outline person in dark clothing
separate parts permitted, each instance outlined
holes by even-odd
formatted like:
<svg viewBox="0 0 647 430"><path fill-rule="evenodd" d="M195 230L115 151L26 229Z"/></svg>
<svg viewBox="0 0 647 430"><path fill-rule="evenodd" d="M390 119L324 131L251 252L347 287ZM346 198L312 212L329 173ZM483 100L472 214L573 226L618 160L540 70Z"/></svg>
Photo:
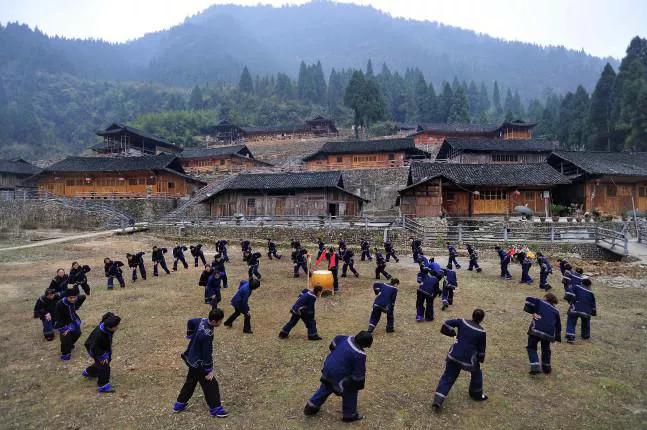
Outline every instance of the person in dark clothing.
<svg viewBox="0 0 647 430"><path fill-rule="evenodd" d="M132 269L132 280L134 283L137 279L137 272L138 268L143 280L146 280L146 273L143 256L146 252L139 252L135 254L126 254L129 267Z"/></svg>
<svg viewBox="0 0 647 430"><path fill-rule="evenodd" d="M380 279L380 274L382 274L387 280L391 279L391 275L386 271L386 262L382 254L381 254L376 247L374 250L375 254L376 267L375 270L375 279Z"/></svg>
<svg viewBox="0 0 647 430"><path fill-rule="evenodd" d="M576 332L578 319L581 319L581 337L586 340L590 339L590 327L591 317L597 316L597 312L595 296L591 289L592 281L588 278L583 278L580 284L574 283L570 285L565 296L566 301L570 304L567 312L566 335L566 339L568 343L574 343L576 336Z"/></svg>
<svg viewBox="0 0 647 430"><path fill-rule="evenodd" d="M416 305L416 321L418 322L434 320L434 298L440 294L439 282L439 278L432 273L431 269L425 267L422 268L417 277L418 286Z"/></svg>
<svg viewBox="0 0 647 430"><path fill-rule="evenodd" d="M71 359L71 354L76 342L81 337L81 320L76 312L82 305L86 299L86 295L80 295L78 286L74 285L68 287L64 298L57 302L54 309L54 328L58 330L60 334L61 351L60 360L67 361Z"/></svg>
<svg viewBox="0 0 647 430"><path fill-rule="evenodd" d="M64 269L60 268L57 269L55 277L52 279L48 288L54 290L62 297L66 293L69 282L69 276L66 274Z"/></svg>
<svg viewBox="0 0 647 430"><path fill-rule="evenodd" d="M338 252L340 256L342 253L342 251L345 251L347 247L346 242L345 240L341 239L338 242Z"/></svg>
<svg viewBox="0 0 647 430"><path fill-rule="evenodd" d="M248 269L248 276L250 280L255 276L259 281L262 277L259 271L260 259L263 255L259 252L253 252L249 254L247 261Z"/></svg>
<svg viewBox="0 0 647 430"><path fill-rule="evenodd" d="M56 304L60 298L59 294L54 289L48 288L45 291L44 295L40 296L37 300L34 307L34 318L37 318L41 320L43 328L43 333L44 337L47 341L51 341L55 338L54 325L53 327Z"/></svg>
<svg viewBox="0 0 647 430"><path fill-rule="evenodd" d="M334 292L339 292L338 273L338 256L335 252L334 247L330 247L326 252L322 253L320 257L316 260L315 266L318 266L323 259L326 259L328 262L328 270L332 272L333 278L333 288Z"/></svg>
<svg viewBox="0 0 647 430"><path fill-rule="evenodd" d="M253 291L260 287L260 279L250 279L249 281L241 280L239 286L238 290L231 300L231 304L234 309L234 313L231 314L229 318L225 321L224 325L230 328L232 327L234 321L242 314L244 317L244 322L243 333L247 333L249 334L253 333L251 327L251 315L248 301Z"/></svg>
<svg viewBox="0 0 647 430"><path fill-rule="evenodd" d="M309 275L308 264L308 253L306 249L302 248L295 249L294 262L293 266L294 268L294 272L293 276L298 279L299 275L299 270L302 269L305 275Z"/></svg>
<svg viewBox="0 0 647 430"><path fill-rule="evenodd" d="M205 284L205 304L210 304L213 309L218 307L218 304L221 300L221 291L222 279L221 274L218 270L213 270L207 280Z"/></svg>
<svg viewBox="0 0 647 430"><path fill-rule="evenodd" d="M373 304L373 308L369 320L368 331L373 332L379 321L382 313L386 313L387 319L386 332L390 333L394 332L394 309L397 297L398 288L400 281L396 278L391 278L389 284L379 283L378 282L374 283L373 288L376 297Z"/></svg>
<svg viewBox="0 0 647 430"><path fill-rule="evenodd" d="M418 263L419 259L419 255L423 255L424 254L422 250L422 242L421 240L410 237L412 254L413 254L413 259L414 263Z"/></svg>
<svg viewBox="0 0 647 430"><path fill-rule="evenodd" d="M556 307L558 301L555 295L551 293L547 293L543 299L531 297L527 297L525 302L524 311L531 314L533 318L528 330L528 343L527 350L530 362L530 374L551 373L551 353L550 344L553 342L561 342L561 320L559 311ZM540 363L537 351L537 346L540 342L542 355Z"/></svg>
<svg viewBox="0 0 647 430"><path fill-rule="evenodd" d="M339 257L343 261L341 277L346 277L348 268L353 273L355 277L359 277L359 273L357 271L354 267L354 252L350 248L346 248L343 252ZM371 259L372 261L372 256Z"/></svg>
<svg viewBox="0 0 647 430"><path fill-rule="evenodd" d="M267 255L270 260L274 258L278 259L280 260L282 256L281 255L277 253L277 247L275 243L270 239L268 239L267 242L267 248L268 250Z"/></svg>
<svg viewBox="0 0 647 430"><path fill-rule="evenodd" d="M120 261L113 261L109 258L104 258L104 271L107 278L107 288L111 291L114 287L114 279L116 278L119 283L121 288L125 288L125 282L122 275L122 269L120 268L125 265Z"/></svg>
<svg viewBox="0 0 647 430"><path fill-rule="evenodd" d="M211 416L222 418L228 417L228 412L222 407L218 381L215 377L213 369L213 347L214 329L219 326L224 318L224 312L220 309L212 309L209 313L208 318L194 318L187 321L187 336L190 340L186 351L180 356L188 367L188 371L185 382L173 407L173 412L180 412L185 410L197 384L201 385L205 400L209 408Z"/></svg>
<svg viewBox="0 0 647 430"><path fill-rule="evenodd" d="M212 274L213 270L212 266L210 265L205 265L198 282L198 286L206 287L208 279Z"/></svg>
<svg viewBox="0 0 647 430"><path fill-rule="evenodd" d="M251 244L249 240L243 240L245 241L241 241L241 251L243 259L243 261L247 261L248 256L251 252Z"/></svg>
<svg viewBox="0 0 647 430"><path fill-rule="evenodd" d="M441 309L443 311L447 309L447 307L453 304L454 292L458 287L457 275L456 272L450 269L443 269L443 285L441 293L442 306Z"/></svg>
<svg viewBox="0 0 647 430"><path fill-rule="evenodd" d="M540 267L540 278L539 287L547 291L553 287L548 283L548 278L551 273L552 275L552 267L547 257L544 256L541 252L537 252L537 262Z"/></svg>
<svg viewBox="0 0 647 430"><path fill-rule="evenodd" d="M189 246L191 255L194 257L194 267L199 267L199 261L201 261L203 266L207 264L202 248L203 244L198 244L194 246L193 245Z"/></svg>
<svg viewBox="0 0 647 430"><path fill-rule="evenodd" d="M534 282L532 277L530 277L529 272L532 265L532 261L525 252L521 252L516 255L522 267L522 273L521 278L519 283L531 284Z"/></svg>
<svg viewBox="0 0 647 430"><path fill-rule="evenodd" d="M361 255L361 261L366 261L367 258L369 262L373 260L373 258L370 252L370 246L369 242L364 239L361 239L360 243Z"/></svg>
<svg viewBox="0 0 647 430"><path fill-rule="evenodd" d="M220 254L221 255L224 262L229 262L228 251L227 249L228 241L223 239L216 242L216 252ZM247 245L247 247L251 250L249 241L245 241Z"/></svg>
<svg viewBox="0 0 647 430"><path fill-rule="evenodd" d="M510 256L499 246L495 246L495 250L500 258L500 277L506 280L511 280L512 277L508 269L510 262Z"/></svg>
<svg viewBox="0 0 647 430"><path fill-rule="evenodd" d="M448 262L447 267L448 269L452 269L454 264L456 268L456 269L460 269L461 267L456 258L458 255L458 253L456 249L450 242L446 242L447 247L448 251Z"/></svg>
<svg viewBox="0 0 647 430"><path fill-rule="evenodd" d="M445 321L441 327L441 333L448 336L457 338L447 354L445 370L437 387L432 406L435 411L439 411L462 369L471 373L471 380L469 386L469 394L472 399L478 401L487 400L487 396L483 394L483 378L480 364L484 362L486 349L486 332L480 325L486 315L482 309L475 309L471 320L461 319L453 319Z"/></svg>
<svg viewBox="0 0 647 430"><path fill-rule="evenodd" d="M158 277L158 266L162 268L167 274L171 274L167 266L165 259L164 254L167 253L167 248L158 248L157 246L153 246L152 251L152 257L151 257L153 264L153 276Z"/></svg>
<svg viewBox="0 0 647 430"><path fill-rule="evenodd" d="M366 355L365 348L372 346L373 338L371 333L363 330L354 336L336 336L329 346L330 352L324 362L320 386L307 402L304 408L304 415L309 416L316 415L329 396L333 394L342 397L342 421L351 422L363 419L362 415L357 412L358 393L365 387L366 361Z"/></svg>
<svg viewBox="0 0 647 430"><path fill-rule="evenodd" d="M90 287L87 280L87 275L91 270L90 266L86 265L81 266L78 262L74 261L72 264L68 279L68 284L75 284L80 286L86 295L90 296Z"/></svg>
<svg viewBox="0 0 647 430"><path fill-rule="evenodd" d="M317 330L315 316L315 303L322 291L322 286L317 286L311 291L307 289L302 290L299 296L291 309L291 318L282 329L279 334L279 338L284 339L288 338L290 332L298 322L299 320L303 321L306 327L308 336L308 340L321 340L322 338L318 335Z"/></svg>
<svg viewBox="0 0 647 430"><path fill-rule="evenodd" d="M385 258L386 262L389 262L392 256L397 264L399 260L394 251L393 246L390 240L387 239L384 243L384 247L386 255Z"/></svg>
<svg viewBox="0 0 647 430"><path fill-rule="evenodd" d="M97 378L98 393L111 393L116 392L110 383L110 366L112 359L112 343L114 334L117 330L122 318L110 312L103 315L101 322L91 333L84 344L89 356L94 360L94 363L85 369L81 375L87 378Z"/></svg>
<svg viewBox="0 0 647 430"><path fill-rule="evenodd" d="M479 265L478 262L478 252L473 248L471 244L467 244L466 247L468 253L469 259L469 265L468 270L471 271L476 270L476 272L481 272L482 270Z"/></svg>
<svg viewBox="0 0 647 430"><path fill-rule="evenodd" d="M558 258L559 268L560 271L563 277L565 275L566 267L569 263L566 258Z"/></svg>
<svg viewBox="0 0 647 430"><path fill-rule="evenodd" d="M178 245L172 249L172 254L174 258L174 261L172 270L177 271L178 262L181 262L185 269L188 269L188 264L185 259L184 252L187 251L187 247L183 245Z"/></svg>
<svg viewBox="0 0 647 430"><path fill-rule="evenodd" d="M325 243L321 237L319 237L318 240L318 249L317 260L325 250Z"/></svg>
<svg viewBox="0 0 647 430"><path fill-rule="evenodd" d="M222 281L222 288L228 288L228 280L225 266L225 262L221 254L217 253L214 257L214 261L211 264L212 268L220 273L220 277Z"/></svg>

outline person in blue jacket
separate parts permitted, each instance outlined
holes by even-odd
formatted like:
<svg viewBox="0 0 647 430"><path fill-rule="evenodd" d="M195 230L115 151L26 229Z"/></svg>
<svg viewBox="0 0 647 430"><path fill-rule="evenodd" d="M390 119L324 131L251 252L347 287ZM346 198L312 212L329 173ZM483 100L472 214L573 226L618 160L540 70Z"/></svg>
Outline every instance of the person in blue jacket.
<svg viewBox="0 0 647 430"><path fill-rule="evenodd" d="M399 263L399 259L395 253L392 242L388 239L384 242L384 247L386 255L385 256L386 261L389 262L391 257L393 257L396 263Z"/></svg>
<svg viewBox="0 0 647 430"><path fill-rule="evenodd" d="M60 349L61 351L60 360L67 361L71 359L71 354L76 342L81 336L81 328L82 322L76 311L81 307L87 297L79 293L79 287L75 285L68 287L64 297L56 303L54 310L54 328L58 330L60 334Z"/></svg>
<svg viewBox="0 0 647 430"><path fill-rule="evenodd" d="M222 282L222 288L228 288L228 281L225 264L225 260L220 253L215 254L213 262L211 264L213 271L219 271Z"/></svg>
<svg viewBox="0 0 647 430"><path fill-rule="evenodd" d="M414 263L418 263L418 258L419 256L424 254L422 248L422 241L413 237L410 237L412 254Z"/></svg>
<svg viewBox="0 0 647 430"><path fill-rule="evenodd" d="M315 304L317 299L323 290L321 286L315 286L313 290L303 289L291 309L291 319L287 322L279 333L279 338L284 339L288 338L290 332L300 320L302 320L307 330L308 340L312 340L314 341L323 339L318 334L316 325L315 314Z"/></svg>
<svg viewBox="0 0 647 430"><path fill-rule="evenodd" d="M557 261L558 261L560 273L561 273L563 277L565 275L566 267L569 263L567 259L565 258L558 258Z"/></svg>
<svg viewBox="0 0 647 430"><path fill-rule="evenodd" d="M471 271L475 269L477 273L482 271L478 263L478 252L473 248L471 244L467 244L466 247L469 257L469 265L468 270Z"/></svg>
<svg viewBox="0 0 647 430"><path fill-rule="evenodd" d="M207 264L206 261L203 250L202 249L203 244L198 244L194 246L193 245L189 246L191 255L194 257L194 267L199 267L199 261L201 260L203 266Z"/></svg>
<svg viewBox="0 0 647 430"><path fill-rule="evenodd" d="M256 279L250 279L249 281L245 280L241 280L238 290L233 297L230 303L234 309L234 313L231 314L229 318L225 321L224 325L231 328L234 321L242 314L244 317L244 325L243 332L249 334L253 333L251 327L251 316L248 301L253 291L260 287L260 280Z"/></svg>
<svg viewBox="0 0 647 430"><path fill-rule="evenodd" d="M152 251L151 257L153 264L153 276L156 277L158 276L158 266L162 268L166 274L171 274L167 266L164 254L167 253L167 248L158 248L157 246L153 246Z"/></svg>
<svg viewBox="0 0 647 430"><path fill-rule="evenodd" d="M110 383L110 366L112 359L112 344L114 333L116 332L121 321L121 318L111 312L107 312L103 316L100 324L91 333L84 344L89 356L93 359L94 363L86 368L81 375L87 378L97 378L98 393L111 393L116 392Z"/></svg>
<svg viewBox="0 0 647 430"><path fill-rule="evenodd" d="M300 247L295 250L293 254L294 254L293 269L294 270L293 277L297 278L300 277L299 272L301 268L305 275L309 275L307 260L308 253L306 249Z"/></svg>
<svg viewBox="0 0 647 430"><path fill-rule="evenodd" d="M218 240L215 245L216 245L216 252L220 254L222 257L224 262L229 262L228 251L227 249L228 241L223 239L224 240ZM244 247L243 243L247 243L246 244L250 251L251 251L251 246L249 241L244 241L240 243L243 248L245 248ZM243 250L243 255L244 253L244 249Z"/></svg>
<svg viewBox="0 0 647 430"><path fill-rule="evenodd" d="M185 259L184 252L187 251L187 247L183 245L178 245L172 249L172 254L174 258L174 261L172 270L177 272L178 262L181 262L185 269L188 269L188 264Z"/></svg>
<svg viewBox="0 0 647 430"><path fill-rule="evenodd" d="M375 256L375 262L376 266L375 271L375 279L380 279L380 275L383 275L388 281L392 277L386 270L386 261L383 256L381 252L376 248L374 248Z"/></svg>
<svg viewBox="0 0 647 430"><path fill-rule="evenodd" d="M448 306L453 305L454 292L458 285L456 272L450 269L443 269L444 278L442 290L441 295L442 305L441 310L446 310Z"/></svg>
<svg viewBox="0 0 647 430"><path fill-rule="evenodd" d="M372 261L373 259L370 252L370 245L368 241L364 239L361 239L360 242L361 257L360 258L361 261L366 261L368 258L368 261Z"/></svg>
<svg viewBox="0 0 647 430"><path fill-rule="evenodd" d="M44 337L47 341L51 341L55 338L54 323L55 307L60 298L60 297L56 290L51 288L46 288L44 295L40 296L37 300L34 307L34 318L37 318L41 320L43 328L43 333Z"/></svg>
<svg viewBox="0 0 647 430"><path fill-rule="evenodd" d="M276 257L277 261L281 259L282 255L278 254L276 244L272 239L268 238L267 241L267 255L270 260L271 260Z"/></svg>
<svg viewBox="0 0 647 430"><path fill-rule="evenodd" d="M109 258L104 258L104 272L107 279L107 288L111 291L114 287L114 279L116 278L119 283L121 288L125 288L125 281L124 281L121 267L125 265L120 261L114 261Z"/></svg>
<svg viewBox="0 0 647 430"><path fill-rule="evenodd" d="M342 268L342 272L341 277L347 277L347 270L349 269L353 273L355 277L359 277L359 273L357 271L354 266L354 252L349 248L347 248L342 251L340 251L339 258L343 263ZM372 256L371 259L372 261Z"/></svg>
<svg viewBox="0 0 647 430"><path fill-rule="evenodd" d="M142 279L146 281L146 273L143 256L146 253L142 251L143 252L138 252L134 254L127 253L126 255L128 264L132 271L132 281L134 282L138 279L137 274L137 270L139 269Z"/></svg>
<svg viewBox="0 0 647 430"><path fill-rule="evenodd" d="M534 282L533 278L528 274L532 266L532 261L525 252L522 252L517 254L518 261L520 262L522 269L521 279L519 283L531 284Z"/></svg>
<svg viewBox="0 0 647 430"><path fill-rule="evenodd" d="M482 309L474 309L471 320L459 319L446 320L441 327L441 333L448 336L457 338L447 354L445 370L439 382L433 401L432 408L436 411L440 410L449 392L462 370L470 372L471 376L469 387L469 394L472 399L478 401L487 400L487 396L483 394L483 376L479 365L485 361L486 345L486 332L480 325L486 315Z"/></svg>
<svg viewBox="0 0 647 430"><path fill-rule="evenodd" d="M380 320L382 313L386 313L387 319L386 332L390 333L394 332L394 310L397 298L398 288L400 281L396 278L391 278L388 284L377 282L373 283L373 289L376 296L373 304L373 308L369 320L368 331L372 333Z"/></svg>
<svg viewBox="0 0 647 430"><path fill-rule="evenodd" d="M495 250L500 258L500 270L501 272L500 277L506 280L511 280L512 276L509 271L508 267L510 263L510 256L499 246L495 246Z"/></svg>
<svg viewBox="0 0 647 430"><path fill-rule="evenodd" d="M434 312L433 305L435 297L439 294L439 280L429 268L423 268L419 273L417 277L418 286L416 304L416 321L418 322L434 320Z"/></svg>
<svg viewBox="0 0 647 430"><path fill-rule="evenodd" d="M248 272L248 276L251 281L255 275L259 281L262 277L259 271L260 259L263 255L259 252L251 252L247 258Z"/></svg>
<svg viewBox="0 0 647 430"><path fill-rule="evenodd" d="M218 304L221 300L221 290L222 280L221 273L216 270L212 270L205 284L205 289L204 294L205 304L210 304L213 309L218 308Z"/></svg>
<svg viewBox="0 0 647 430"><path fill-rule="evenodd" d="M173 408L173 412L180 412L185 410L197 384L201 385L211 416L222 418L228 417L228 412L222 407L218 381L215 377L213 367L213 349L214 329L219 326L224 318L224 312L220 309L212 309L207 318L194 318L187 321L187 337L190 341L186 350L181 357L188 367L188 371L185 382L181 389Z"/></svg>
<svg viewBox="0 0 647 430"><path fill-rule="evenodd" d="M574 343L576 336L576 332L578 319L581 319L581 337L586 340L590 339L590 321L592 316L597 316L595 295L591 290L591 286L592 282L589 278L585 278L581 281L581 285L575 284L570 286L565 296L566 301L570 304L567 312L566 339L568 343Z"/></svg>
<svg viewBox="0 0 647 430"><path fill-rule="evenodd" d="M450 242L446 242L447 247L448 251L448 262L447 267L448 269L452 269L454 264L456 268L456 269L460 269L461 267L456 258L458 255L458 253L456 249Z"/></svg>
<svg viewBox="0 0 647 430"><path fill-rule="evenodd" d="M552 267L549 261L550 260L539 251L537 254L537 262L540 267L540 278L539 287L547 291L553 287L548 283L548 278L551 273L552 275Z"/></svg>
<svg viewBox="0 0 647 430"><path fill-rule="evenodd" d="M527 350L530 363L530 374L551 373L551 351L550 344L553 342L561 342L561 320L559 311L556 307L558 301L556 296L551 293L547 293L543 299L531 297L527 297L525 302L524 311L532 315L532 320L528 330L528 341ZM538 344L541 344L541 363L537 351Z"/></svg>
<svg viewBox="0 0 647 430"><path fill-rule="evenodd" d="M342 397L342 421L347 422L359 421L364 417L357 412L358 392L365 388L366 356L365 348L369 348L373 341L372 333L366 331L362 331L354 336L336 336L329 346L330 352L324 362L321 378L321 385L307 402L304 409L304 415L309 416L316 415L329 396L333 394Z"/></svg>

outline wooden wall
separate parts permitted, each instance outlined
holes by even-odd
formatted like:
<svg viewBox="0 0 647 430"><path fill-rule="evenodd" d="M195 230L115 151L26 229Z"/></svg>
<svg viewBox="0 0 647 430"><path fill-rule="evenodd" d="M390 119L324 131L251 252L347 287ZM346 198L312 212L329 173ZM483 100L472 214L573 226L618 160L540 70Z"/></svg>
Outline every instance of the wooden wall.
<svg viewBox="0 0 647 430"><path fill-rule="evenodd" d="M180 197L190 195L198 189L198 185L178 176L168 173L157 174L149 172L130 172L121 174L73 173L48 174L41 177L38 186L39 190L56 196L79 197L118 195L122 197L144 197L148 195L167 195ZM91 178L88 183L87 178Z"/></svg>
<svg viewBox="0 0 647 430"><path fill-rule="evenodd" d="M255 167L261 167L265 165L251 158L226 156L228 157L208 157L197 159L181 159L181 163L184 170L190 173L207 173L251 170Z"/></svg>
<svg viewBox="0 0 647 430"><path fill-rule="evenodd" d="M19 176L14 174L8 173L0 173L0 189L15 189L17 185L19 185L23 179L28 176Z"/></svg>
<svg viewBox="0 0 647 430"><path fill-rule="evenodd" d="M210 212L212 217L231 216L237 213L243 213L246 217L269 216L294 216L298 215L311 216L326 215L330 214L329 205L335 205L336 216L359 216L361 212L361 200L338 190L325 190L299 191L293 194L265 194L251 190L246 192L231 191L223 192L210 201Z"/></svg>
<svg viewBox="0 0 647 430"><path fill-rule="evenodd" d="M511 129L506 129L502 131L502 138L505 140L524 140L533 138L530 129L519 130Z"/></svg>
<svg viewBox="0 0 647 430"><path fill-rule="evenodd" d="M466 164L504 164L527 163L543 163L547 160L548 153L531 153L513 152L514 148L510 148L510 153L487 153L459 152L447 160L448 162ZM505 145L515 145L512 143L505 143Z"/></svg>
<svg viewBox="0 0 647 430"><path fill-rule="evenodd" d="M404 167L406 157L404 152L395 152L393 153L377 153L355 154L349 154L329 155L325 158L307 161L306 164L306 170L323 170L352 169L373 168Z"/></svg>
<svg viewBox="0 0 647 430"><path fill-rule="evenodd" d="M596 209L613 214L620 215L632 209L632 204L631 197L634 196L634 203L637 210L647 211L647 180L635 183L622 183L620 178L613 179L611 178L603 178L599 180L590 180L584 183L584 210L589 211Z"/></svg>
<svg viewBox="0 0 647 430"><path fill-rule="evenodd" d="M401 194L400 199L400 210L402 215L413 217L434 217L442 215L442 188L441 179L434 179L418 186L419 187L412 188Z"/></svg>

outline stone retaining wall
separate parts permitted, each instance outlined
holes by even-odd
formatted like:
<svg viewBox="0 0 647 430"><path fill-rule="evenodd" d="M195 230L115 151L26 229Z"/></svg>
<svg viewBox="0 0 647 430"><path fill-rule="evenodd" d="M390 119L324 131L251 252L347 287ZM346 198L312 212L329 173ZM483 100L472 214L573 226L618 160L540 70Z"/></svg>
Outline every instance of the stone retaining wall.
<svg viewBox="0 0 647 430"><path fill-rule="evenodd" d="M7 200L5 201L0 201L0 229L11 231L24 229L49 228L53 228L87 230L99 229L104 227L109 217L94 213L89 213L80 209L68 207L52 202L32 200Z"/></svg>

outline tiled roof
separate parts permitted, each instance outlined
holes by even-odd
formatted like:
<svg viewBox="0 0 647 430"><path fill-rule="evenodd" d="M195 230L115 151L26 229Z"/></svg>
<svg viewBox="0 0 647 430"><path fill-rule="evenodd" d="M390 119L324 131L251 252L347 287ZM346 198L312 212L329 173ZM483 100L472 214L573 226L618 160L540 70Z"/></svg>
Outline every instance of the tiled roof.
<svg viewBox="0 0 647 430"><path fill-rule="evenodd" d="M558 170L562 161L572 164L590 175L608 175L631 176L647 176L647 152L638 153L620 152L606 152L556 151L548 157L548 162Z"/></svg>
<svg viewBox="0 0 647 430"><path fill-rule="evenodd" d="M130 133L155 142L159 146L181 150L181 147L167 140L160 137L136 128L122 124L118 123L114 123L104 130L95 133L99 136L107 136L118 135L125 132Z"/></svg>
<svg viewBox="0 0 647 430"><path fill-rule="evenodd" d="M441 155L446 154L449 149L464 151L504 152L531 152L540 153L544 152L549 153L555 150L558 146L558 142L538 139L518 140L510 140L479 138L468 138L464 139L456 138L446 138L443 143L439 151L439 158L445 158Z"/></svg>
<svg viewBox="0 0 647 430"><path fill-rule="evenodd" d="M41 169L21 159L15 160L6 160L0 159L0 172L5 173L19 175L33 175L39 173Z"/></svg>
<svg viewBox="0 0 647 430"><path fill-rule="evenodd" d="M190 158L196 158L220 156L233 155L238 154L243 155L252 154L245 145L232 145L228 146L217 146L209 148L185 148L178 156L183 159Z"/></svg>
<svg viewBox="0 0 647 430"><path fill-rule="evenodd" d="M334 154L369 153L392 152L399 152L403 151L410 154L425 155L426 153L416 147L412 138L395 138L391 139L372 140L358 141L340 141L326 142L319 151L303 158L303 161L308 161L323 155Z"/></svg>
<svg viewBox="0 0 647 430"><path fill-rule="evenodd" d="M569 179L562 175L549 165L544 163L526 164L465 164L443 163L414 162L411 166L408 186L420 183L432 178L441 176L456 184L466 186L503 186L507 187L524 186L549 186L570 183Z"/></svg>

